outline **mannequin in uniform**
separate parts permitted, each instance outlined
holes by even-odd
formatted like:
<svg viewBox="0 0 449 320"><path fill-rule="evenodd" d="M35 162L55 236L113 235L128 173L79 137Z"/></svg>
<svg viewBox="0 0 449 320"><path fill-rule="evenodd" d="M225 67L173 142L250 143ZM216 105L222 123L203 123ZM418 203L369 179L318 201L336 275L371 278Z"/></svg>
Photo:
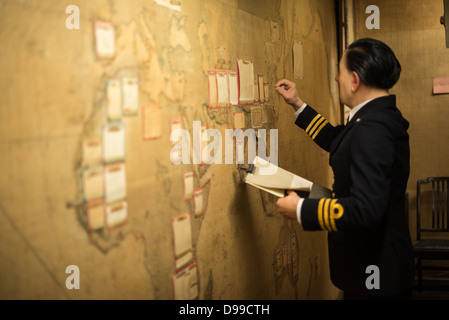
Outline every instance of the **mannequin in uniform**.
<svg viewBox="0 0 449 320"><path fill-rule="evenodd" d="M319 147L329 152L330 162L334 175L333 199L302 199L294 192L289 192L287 196L278 200L278 211L285 217L298 221L306 231L327 230L331 279L335 286L343 290L345 299L410 299L414 267L412 245L405 213L405 193L410 170L409 165L410 155L408 130L409 124L396 106L396 97L388 92L399 80L401 67L392 50L382 42L372 39L359 39L349 46L341 59L336 80L339 85L340 101L351 109L347 125L333 126L311 107L302 101L293 82L286 80L279 81L276 85L277 92L295 109L296 125L303 129ZM375 281L368 279L373 272L377 272Z"/></svg>

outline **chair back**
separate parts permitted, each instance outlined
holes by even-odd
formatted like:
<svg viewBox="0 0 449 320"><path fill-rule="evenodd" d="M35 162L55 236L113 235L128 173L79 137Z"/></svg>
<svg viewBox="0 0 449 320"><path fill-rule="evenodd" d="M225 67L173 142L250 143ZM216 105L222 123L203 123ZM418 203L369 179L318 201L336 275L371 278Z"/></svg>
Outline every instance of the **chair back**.
<svg viewBox="0 0 449 320"><path fill-rule="evenodd" d="M421 232L449 232L449 203L448 199L449 193L449 177L430 177L426 179L417 181L417 240L421 240Z"/></svg>

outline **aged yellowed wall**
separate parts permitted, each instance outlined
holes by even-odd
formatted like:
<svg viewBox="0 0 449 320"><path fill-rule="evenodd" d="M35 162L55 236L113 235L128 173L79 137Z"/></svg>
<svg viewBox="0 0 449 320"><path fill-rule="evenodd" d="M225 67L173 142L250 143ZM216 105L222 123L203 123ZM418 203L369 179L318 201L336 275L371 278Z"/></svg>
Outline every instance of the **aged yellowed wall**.
<svg viewBox="0 0 449 320"><path fill-rule="evenodd" d="M269 109L270 120L266 129L279 129L279 166L328 187L332 184L327 157L294 123L292 109L275 95L274 84L283 77L293 79L292 46L294 41L302 41L304 53L304 79L296 81L303 99L334 123L338 117L337 87L334 80L337 62L334 1L326 0L315 1L183 0L181 13L158 5L154 1L98 0L59 1L1 0L0 6L0 165L3 170L0 180L0 299L173 299L172 277L176 274L173 244L172 218L194 209L192 201L184 201L183 174L191 170L195 175L195 187L203 187L205 211L201 217L192 217L193 260L198 264L198 299L336 299L339 292L329 281L326 232L304 233L296 223L285 220L276 211L275 198L241 183L241 177L235 165L173 165L170 161L170 120L181 117L183 126L191 132L194 120L217 130L233 129L232 112L245 111L248 124L250 107L234 107L217 111L208 109L207 70L215 68L216 60L224 56L217 48L224 48L235 72L237 58L253 61L255 73L262 73L270 85L271 100L262 107ZM139 78L139 105L161 105L162 138L145 142L142 138L142 108L137 115L123 117L122 121L126 127L126 199L128 206L128 222L112 230L89 231L86 224L86 204L82 199L80 178L83 167L83 143L92 139L101 139L101 127L107 123L105 90L108 79L131 76ZM111 22L115 27L116 55L113 60L98 60L95 53L94 23L99 20ZM79 30L67 30L65 8L75 4L80 8L81 26ZM74 264L80 269L80 290L66 289L66 268ZM277 254L287 243L283 267L277 271ZM279 26L279 38L272 37L272 22ZM291 237L297 241L297 253L291 251ZM292 262L292 254L297 258L297 279Z"/></svg>
<svg viewBox="0 0 449 320"><path fill-rule="evenodd" d="M418 180L433 176L449 176L449 170L447 142L449 138L448 128L449 121L448 115L449 95L433 95L433 79L439 77L447 77L449 73L449 49L446 48L445 29L440 23L440 17L444 15L444 8L443 1L436 0L428 1L410 0L378 1L355 1L354 12L356 23L356 38L371 37L384 41L393 49L402 65L403 72L398 83L391 92L397 95L397 103L404 116L410 123L411 171L407 190L409 194L409 217L412 239L416 241L416 184ZM378 5L380 12L380 30L368 30L365 26L365 20L369 15L363 14L368 5Z"/></svg>

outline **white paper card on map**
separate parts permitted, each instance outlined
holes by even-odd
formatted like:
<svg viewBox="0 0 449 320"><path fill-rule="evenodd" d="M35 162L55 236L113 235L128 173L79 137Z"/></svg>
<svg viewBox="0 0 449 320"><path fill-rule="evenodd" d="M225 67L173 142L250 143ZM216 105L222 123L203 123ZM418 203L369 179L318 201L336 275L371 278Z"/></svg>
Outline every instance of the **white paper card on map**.
<svg viewBox="0 0 449 320"><path fill-rule="evenodd" d="M294 66L294 79L304 79L303 62L303 43L298 41L295 41L293 45Z"/></svg>
<svg viewBox="0 0 449 320"><path fill-rule="evenodd" d="M147 105L142 107L143 113L142 117L143 119L143 141L158 139L162 138L162 107L159 105Z"/></svg>
<svg viewBox="0 0 449 320"><path fill-rule="evenodd" d="M127 194L126 189L126 172L125 163L110 165L105 168L105 197L107 203L111 203L125 199Z"/></svg>
<svg viewBox="0 0 449 320"><path fill-rule="evenodd" d="M139 108L139 92L138 79L135 77L123 77L122 80L123 105L123 113L126 115L137 115Z"/></svg>
<svg viewBox="0 0 449 320"><path fill-rule="evenodd" d="M85 200L88 201L93 199L102 198L103 196L104 189L103 170L103 166L99 166L95 167L84 169L82 176L83 180L83 195Z"/></svg>
<svg viewBox="0 0 449 320"><path fill-rule="evenodd" d="M113 204L108 204L106 207L106 221L107 225L109 228L113 228L119 226L123 224L127 221L128 213L128 205L126 201L120 201Z"/></svg>
<svg viewBox="0 0 449 320"><path fill-rule="evenodd" d="M208 104L210 108L218 108L218 90L216 73L211 71L208 74L208 78L209 100Z"/></svg>
<svg viewBox="0 0 449 320"><path fill-rule="evenodd" d="M235 112L234 115L234 129L245 129L246 127L245 116L245 112Z"/></svg>
<svg viewBox="0 0 449 320"><path fill-rule="evenodd" d="M189 172L184 173L184 199L185 201L189 201L193 199L194 185L194 173L193 171L189 171Z"/></svg>
<svg viewBox="0 0 449 320"><path fill-rule="evenodd" d="M254 82L254 102L259 102L259 87L258 82L256 79Z"/></svg>
<svg viewBox="0 0 449 320"><path fill-rule="evenodd" d="M106 124L103 128L103 159L105 163L109 163L120 162L125 159L125 126L123 123L113 122Z"/></svg>
<svg viewBox="0 0 449 320"><path fill-rule="evenodd" d="M198 298L198 272L196 264L192 264L192 265L184 269L175 275L173 276L174 300L193 300Z"/></svg>
<svg viewBox="0 0 449 320"><path fill-rule="evenodd" d="M279 24L273 21L271 21L271 26L270 30L271 36L271 42L278 42L280 39Z"/></svg>
<svg viewBox="0 0 449 320"><path fill-rule="evenodd" d="M239 104L244 105L249 105L254 103L254 67L252 62L239 59L237 65L238 63L238 71L240 84L239 89Z"/></svg>
<svg viewBox="0 0 449 320"><path fill-rule="evenodd" d="M190 264L192 264L191 263L193 259L193 251L189 251L180 257L175 259L175 268L176 270L180 270Z"/></svg>
<svg viewBox="0 0 449 320"><path fill-rule="evenodd" d="M261 128L262 126L262 107L260 106L253 106L251 109L251 120L252 128Z"/></svg>
<svg viewBox="0 0 449 320"><path fill-rule="evenodd" d="M262 74L258 74L258 85L259 99L260 103L264 103L265 101L264 81L264 76Z"/></svg>
<svg viewBox="0 0 449 320"><path fill-rule="evenodd" d="M83 147L82 145L83 151L83 167L87 167L94 166L101 164L103 162L102 149L102 144L100 140L93 139L91 140L87 140L83 141Z"/></svg>
<svg viewBox="0 0 449 320"><path fill-rule="evenodd" d="M179 258L188 252L192 251L192 233L191 220L191 216L190 212L189 212L179 215L172 220L172 225L174 241L174 253L176 258Z"/></svg>
<svg viewBox="0 0 449 320"><path fill-rule="evenodd" d="M109 120L120 120L122 116L122 95L121 84L120 80L116 79L110 79L107 81L106 96L106 105L108 117Z"/></svg>
<svg viewBox="0 0 449 320"><path fill-rule="evenodd" d="M155 0L153 1L159 5L163 6L175 11L181 12L182 4L182 0Z"/></svg>
<svg viewBox="0 0 449 320"><path fill-rule="evenodd" d="M203 197L203 189L201 188L194 191L194 211L195 217L201 216L204 212Z"/></svg>
<svg viewBox="0 0 449 320"><path fill-rule="evenodd" d="M230 72L229 75L229 94L230 104L233 105L237 105L239 104L238 93L238 80L237 73L235 72Z"/></svg>
<svg viewBox="0 0 449 320"><path fill-rule="evenodd" d="M104 203L103 199L95 199L97 200L92 200L88 202L87 207L87 222L89 231L93 231L98 230L104 228L105 224L105 210Z"/></svg>
<svg viewBox="0 0 449 320"><path fill-rule="evenodd" d="M264 102L269 102L269 84L268 82L264 82Z"/></svg>
<svg viewBox="0 0 449 320"><path fill-rule="evenodd" d="M182 119L180 118L172 118L171 121L171 132L175 131L175 130L183 128L182 127Z"/></svg>
<svg viewBox="0 0 449 320"><path fill-rule="evenodd" d="M217 78L218 98L218 103L219 107L228 107L229 105L229 86L228 77L226 72L217 72Z"/></svg>
<svg viewBox="0 0 449 320"><path fill-rule="evenodd" d="M108 22L102 21L96 21L94 25L95 27L95 40L97 57L101 59L109 59L115 57L115 32L113 24Z"/></svg>

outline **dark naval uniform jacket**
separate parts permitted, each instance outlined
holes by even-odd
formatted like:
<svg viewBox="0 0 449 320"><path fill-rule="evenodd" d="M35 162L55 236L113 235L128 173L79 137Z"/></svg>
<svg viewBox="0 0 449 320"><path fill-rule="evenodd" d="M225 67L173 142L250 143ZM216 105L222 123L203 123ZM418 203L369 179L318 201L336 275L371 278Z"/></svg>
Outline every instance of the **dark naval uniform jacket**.
<svg viewBox="0 0 449 320"><path fill-rule="evenodd" d="M330 164L334 174L333 199L304 199L301 211L301 220L304 230L328 230L328 245L331 279L335 286L348 293L371 296L384 296L399 295L410 289L414 273L413 250L405 210L405 193L410 170L409 165L410 152L409 148L408 121L404 119L396 106L396 96L392 95L372 100L356 113L346 126L333 126L312 108L307 105L295 122L322 148L330 153ZM376 281L372 276L377 277L379 286L372 288Z"/></svg>

